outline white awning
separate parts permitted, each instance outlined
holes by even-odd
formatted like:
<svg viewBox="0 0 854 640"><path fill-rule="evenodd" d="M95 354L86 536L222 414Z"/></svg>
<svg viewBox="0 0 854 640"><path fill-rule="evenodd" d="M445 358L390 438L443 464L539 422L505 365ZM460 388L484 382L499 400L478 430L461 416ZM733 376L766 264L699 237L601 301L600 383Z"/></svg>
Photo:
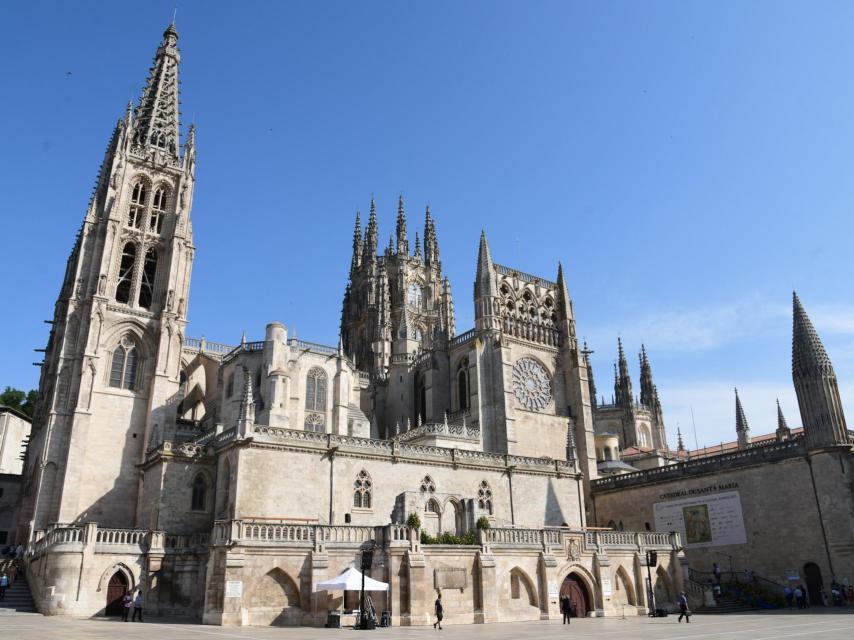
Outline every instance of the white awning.
<svg viewBox="0 0 854 640"><path fill-rule="evenodd" d="M315 584L313 591L359 591L362 587L362 574L354 568L349 568L337 577ZM387 591L390 586L386 583L378 581L366 576L364 579L364 585L365 591Z"/></svg>

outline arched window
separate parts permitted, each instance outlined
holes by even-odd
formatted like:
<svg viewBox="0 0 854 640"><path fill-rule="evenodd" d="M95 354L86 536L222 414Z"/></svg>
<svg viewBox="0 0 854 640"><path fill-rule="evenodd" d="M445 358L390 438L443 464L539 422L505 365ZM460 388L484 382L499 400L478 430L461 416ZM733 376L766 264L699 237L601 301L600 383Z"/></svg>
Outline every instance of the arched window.
<svg viewBox="0 0 854 640"><path fill-rule="evenodd" d="M146 309L150 308L152 302L155 278L157 266L157 254L156 249L151 248L146 252L143 266L139 297L139 306Z"/></svg>
<svg viewBox="0 0 854 640"><path fill-rule="evenodd" d="M192 485L192 492L191 509L194 511L204 511L206 507L206 499L207 483L203 475L200 472L195 478Z"/></svg>
<svg viewBox="0 0 854 640"><path fill-rule="evenodd" d="M116 291L116 301L120 303L127 304L130 300L134 269L136 258L136 247L134 243L129 242L124 245L120 262L117 286Z"/></svg>
<svg viewBox="0 0 854 640"><path fill-rule="evenodd" d="M422 494L430 494L435 493L435 484L431 476L428 475L422 480L420 490Z"/></svg>
<svg viewBox="0 0 854 640"><path fill-rule="evenodd" d="M109 386L119 388L129 389L131 390L136 387L139 358L138 350L134 342L126 335L113 352L110 375Z"/></svg>
<svg viewBox="0 0 854 640"><path fill-rule="evenodd" d="M480 510L485 511L492 515L493 511L492 494L491 489L487 481L483 480L479 485L477 494L478 506Z"/></svg>
<svg viewBox="0 0 854 640"><path fill-rule="evenodd" d="M153 197L150 217L149 222L149 230L154 233L161 233L164 218L166 211L166 201L167 195L165 189L161 187L156 190Z"/></svg>
<svg viewBox="0 0 854 640"><path fill-rule="evenodd" d="M307 412L306 414L304 426L305 430L320 433L325 433L325 416L321 414L311 412Z"/></svg>
<svg viewBox="0 0 854 640"><path fill-rule="evenodd" d="M420 286L417 282L413 282L408 286L407 293L407 302L410 307L417 309L421 309L422 305L422 290Z"/></svg>
<svg viewBox="0 0 854 640"><path fill-rule="evenodd" d="M358 474L354 483L354 499L353 506L356 508L370 509L372 505L372 483L370 475L363 469Z"/></svg>
<svg viewBox="0 0 854 640"><path fill-rule="evenodd" d="M469 408L469 387L468 364L468 360L466 358L460 363L457 375L458 395L458 404L460 410L465 410Z"/></svg>
<svg viewBox="0 0 854 640"><path fill-rule="evenodd" d="M318 367L314 367L307 373L306 386L306 402L305 409L312 411L326 411L327 387L327 377L325 371Z"/></svg>
<svg viewBox="0 0 854 640"><path fill-rule="evenodd" d="M128 226L134 228L141 228L147 191L145 184L142 182L137 182L133 187L129 209L128 220Z"/></svg>

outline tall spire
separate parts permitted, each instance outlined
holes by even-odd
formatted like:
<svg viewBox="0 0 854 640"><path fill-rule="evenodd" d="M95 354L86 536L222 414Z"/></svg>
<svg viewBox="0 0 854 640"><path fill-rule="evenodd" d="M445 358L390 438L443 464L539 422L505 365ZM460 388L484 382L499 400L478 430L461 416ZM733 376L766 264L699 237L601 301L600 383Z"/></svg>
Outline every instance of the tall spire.
<svg viewBox="0 0 854 640"><path fill-rule="evenodd" d="M629 410L634 410L634 398L628 366L621 339L618 335L618 367L619 371L618 388L619 386L617 404L621 404L625 408Z"/></svg>
<svg viewBox="0 0 854 640"><path fill-rule="evenodd" d="M677 425L677 451L681 452L685 452L685 448L681 432L681 430Z"/></svg>
<svg viewBox="0 0 854 640"><path fill-rule="evenodd" d="M750 443L750 430L736 387L735 392L736 422L736 429L738 441L738 446L740 449L747 448Z"/></svg>
<svg viewBox="0 0 854 640"><path fill-rule="evenodd" d="M372 196L370 205L369 220L365 232L365 239L362 254L362 259L374 262L377 256L378 238L378 231L376 209L374 198Z"/></svg>
<svg viewBox="0 0 854 640"><path fill-rule="evenodd" d="M476 277L474 287L476 329L500 330L500 319L498 315L498 288L495 270L485 232L481 232L478 255Z"/></svg>
<svg viewBox="0 0 854 640"><path fill-rule="evenodd" d="M434 262L435 228L434 230L429 204L428 204L425 212L424 235L424 258L425 264L430 265Z"/></svg>
<svg viewBox="0 0 854 640"><path fill-rule="evenodd" d="M583 348L582 353L584 358L584 362L587 370L587 375L590 399L591 406L595 409L597 405L597 393L590 358L590 354L594 352L589 349L586 339L583 344Z"/></svg>
<svg viewBox="0 0 854 640"><path fill-rule="evenodd" d="M255 405L253 396L252 381L252 375L248 368L243 367L244 385L238 420L238 432L241 437L251 435L255 419Z"/></svg>
<svg viewBox="0 0 854 640"><path fill-rule="evenodd" d="M135 146L151 149L161 149L175 157L179 155L179 89L178 70L180 55L177 45L178 37L174 24L170 24L163 34L163 39L157 51L143 92L135 112L133 142Z"/></svg>
<svg viewBox="0 0 854 640"><path fill-rule="evenodd" d="M416 232L415 241L415 248L414 257L420 261L422 259L422 255L420 238L418 232Z"/></svg>
<svg viewBox="0 0 854 640"><path fill-rule="evenodd" d="M645 349L645 345L642 344L639 355L640 367L640 382L641 388L640 399L640 403L650 408L654 408L654 400L655 392L650 363Z"/></svg>
<svg viewBox="0 0 854 640"><path fill-rule="evenodd" d="M399 202L396 226L397 248L397 253L407 256L409 255L409 245L407 237L406 220L405 216L404 201L402 193L399 198Z"/></svg>
<svg viewBox="0 0 854 640"><path fill-rule="evenodd" d="M360 216L360 212L357 210L353 236L353 252L351 262L351 269L350 271L351 277L361 264L362 256L362 233Z"/></svg>
<svg viewBox="0 0 854 640"><path fill-rule="evenodd" d="M777 415L778 425L775 434L779 442L787 439L791 436L791 432L788 426L780 405L779 398L776 402L777 406Z"/></svg>
<svg viewBox="0 0 854 640"><path fill-rule="evenodd" d="M793 380L796 391L805 435L810 448L849 444L848 434L834 369L820 340L796 293L793 292L793 335L792 366Z"/></svg>

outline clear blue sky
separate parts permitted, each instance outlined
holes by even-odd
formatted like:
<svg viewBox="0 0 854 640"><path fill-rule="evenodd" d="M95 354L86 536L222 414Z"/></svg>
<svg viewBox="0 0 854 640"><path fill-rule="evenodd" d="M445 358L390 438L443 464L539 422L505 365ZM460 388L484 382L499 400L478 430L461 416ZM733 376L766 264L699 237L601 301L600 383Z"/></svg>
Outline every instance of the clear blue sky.
<svg viewBox="0 0 854 640"><path fill-rule="evenodd" d="M129 98L137 99L156 46L176 4L182 61L184 123L194 118L198 128L198 180L193 215L197 251L191 293L189 334L225 342L262 338L265 323L280 319L304 338L335 344L349 260L354 214L376 194L383 238L393 227L397 196L404 192L411 224L422 227L424 206L429 201L437 223L443 261L455 293L458 331L472 326L472 286L479 232L486 229L496 261L553 279L559 259L564 264L581 334L591 342L596 380L609 397L617 333L628 348L637 388L636 350L646 341L672 439L678 422L692 445L690 409L693 405L700 445L734 437L733 385L739 387L754 433L773 431L778 395L791 424L800 424L790 377L791 290L796 287L836 366L851 421L854 415L854 305L852 299L854 83L852 79L854 4L841 2L268 2L218 3L157 0L145 4L9 2L2 6L4 76L0 120L3 243L0 258L4 300L0 314L0 384L29 388L37 384L34 348L43 347L67 256L82 217L111 130Z"/></svg>

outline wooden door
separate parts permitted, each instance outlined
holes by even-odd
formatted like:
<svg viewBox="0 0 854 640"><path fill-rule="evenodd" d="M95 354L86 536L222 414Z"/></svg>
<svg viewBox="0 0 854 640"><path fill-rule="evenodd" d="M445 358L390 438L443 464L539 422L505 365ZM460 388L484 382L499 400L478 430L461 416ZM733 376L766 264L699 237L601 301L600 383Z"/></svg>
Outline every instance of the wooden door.
<svg viewBox="0 0 854 640"><path fill-rule="evenodd" d="M125 575L121 572L116 572L110 579L107 590L107 599L105 611L105 616L121 616L123 607L122 598L129 588Z"/></svg>
<svg viewBox="0 0 854 640"><path fill-rule="evenodd" d="M806 581L806 587L808 594L809 603L813 606L818 606L823 604L823 600L821 597L821 590L823 586L823 582L820 569L817 564L811 562L804 565L804 573Z"/></svg>
<svg viewBox="0 0 854 640"><path fill-rule="evenodd" d="M586 590L583 584L573 576L571 575L566 578L561 586L560 596L568 595L572 605L574 613L576 617L586 617L589 609L589 602Z"/></svg>

